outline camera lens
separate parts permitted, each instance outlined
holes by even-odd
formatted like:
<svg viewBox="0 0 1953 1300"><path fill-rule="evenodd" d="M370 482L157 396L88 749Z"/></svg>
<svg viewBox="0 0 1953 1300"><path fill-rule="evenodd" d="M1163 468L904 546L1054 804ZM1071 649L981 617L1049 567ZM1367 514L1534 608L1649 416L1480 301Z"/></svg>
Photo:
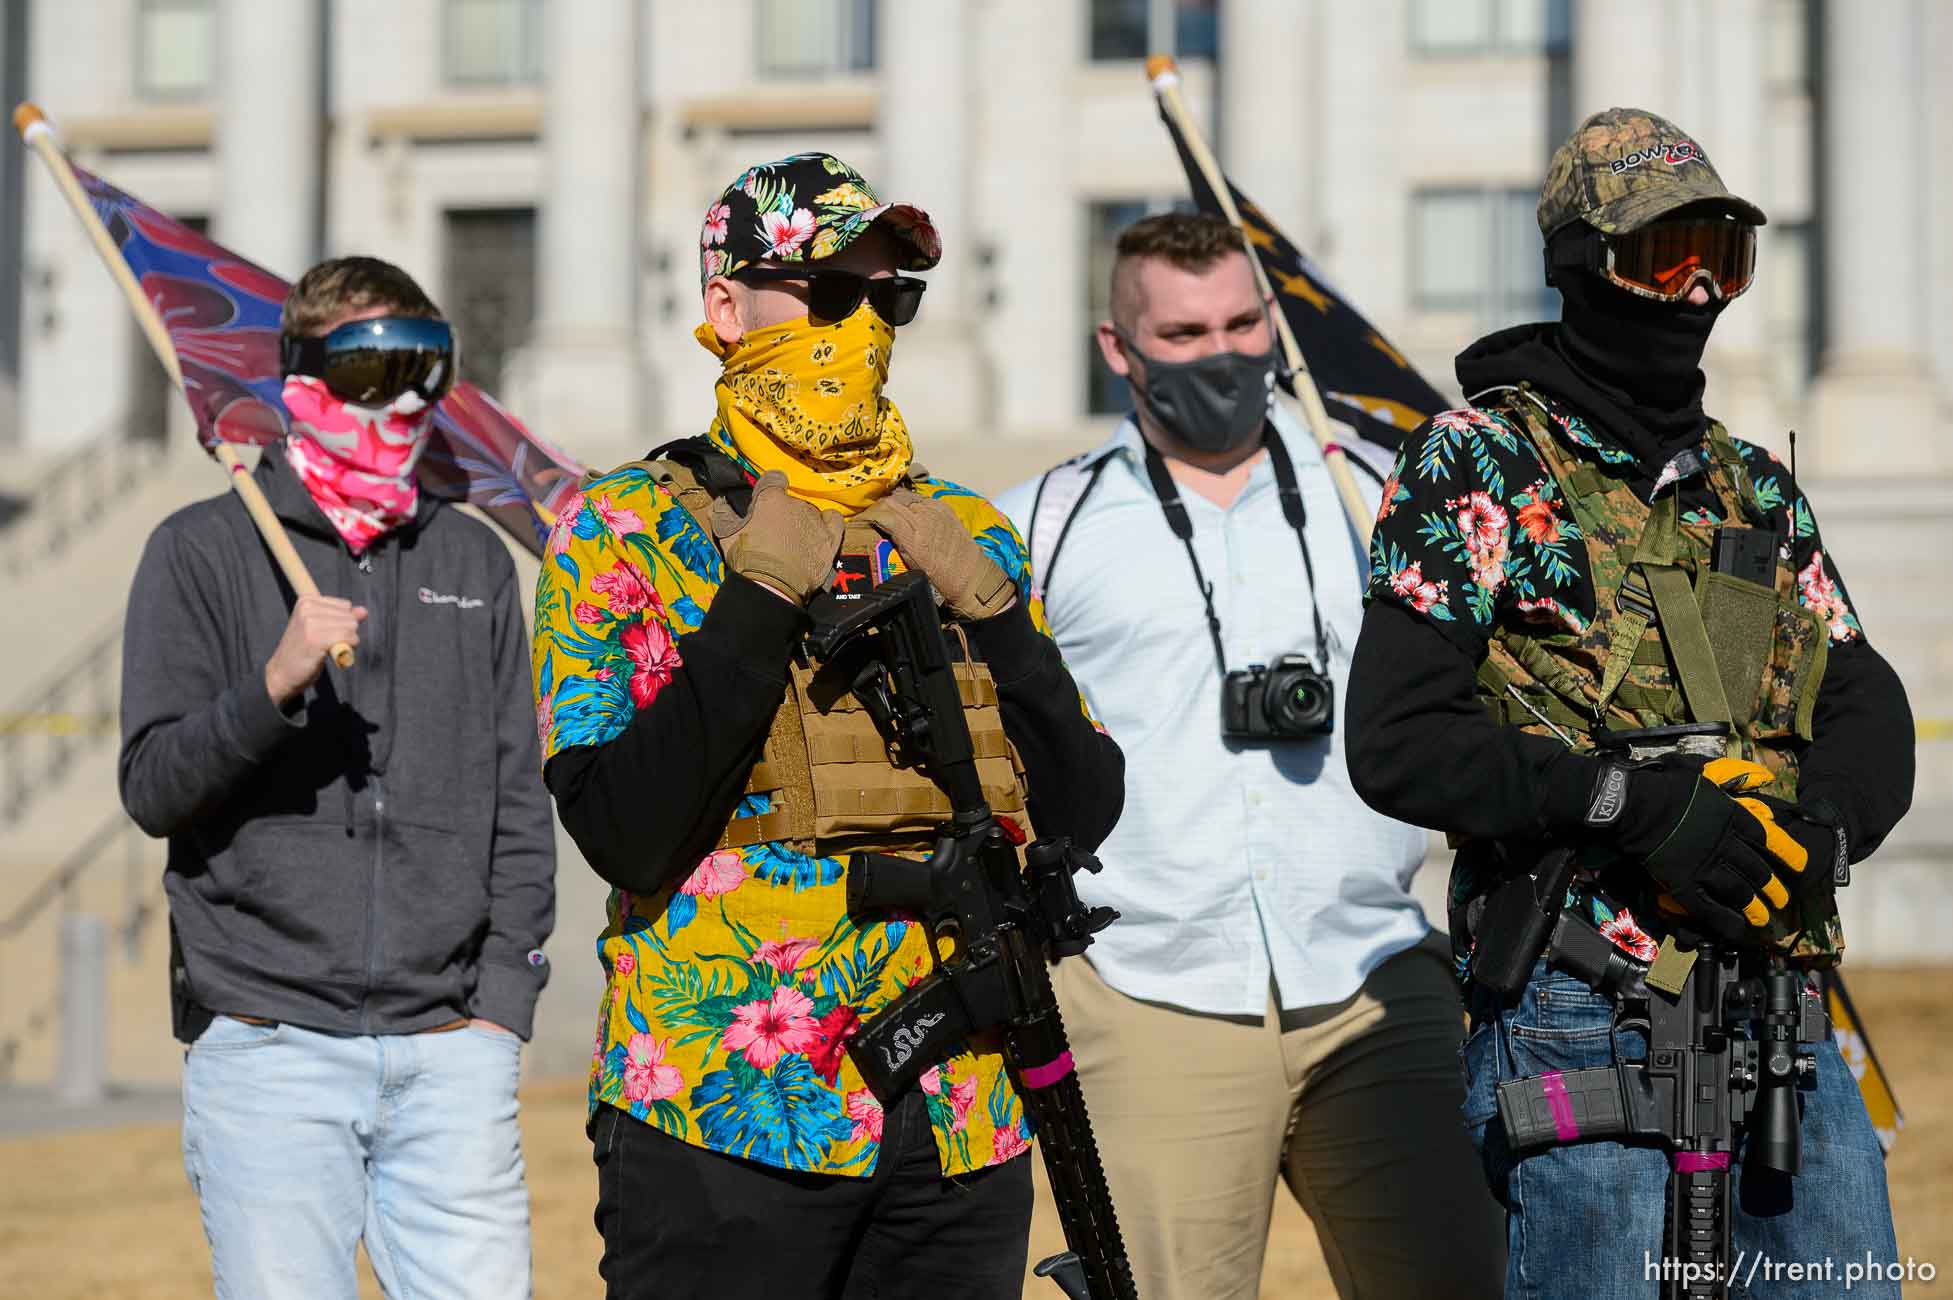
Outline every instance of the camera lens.
<svg viewBox="0 0 1953 1300"><path fill-rule="evenodd" d="M1333 697L1330 682L1307 665L1271 671L1265 697L1270 723L1277 734L1296 736L1323 734L1331 729L1333 714Z"/></svg>

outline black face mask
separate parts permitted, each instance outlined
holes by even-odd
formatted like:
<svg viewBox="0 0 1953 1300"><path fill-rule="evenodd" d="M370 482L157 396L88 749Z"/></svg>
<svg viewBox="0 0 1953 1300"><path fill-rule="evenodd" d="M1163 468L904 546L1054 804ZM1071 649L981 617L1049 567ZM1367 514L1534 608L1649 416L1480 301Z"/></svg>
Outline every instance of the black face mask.
<svg viewBox="0 0 1953 1300"><path fill-rule="evenodd" d="M1704 381L1699 366L1710 334L1725 302L1712 296L1705 306L1660 302L1628 292L1587 271L1561 271L1555 280L1564 302L1557 344L1569 365L1605 393L1640 429L1621 433L1642 432L1653 444L1648 451L1666 450L1697 437L1707 422L1702 407Z"/></svg>
<svg viewBox="0 0 1953 1300"><path fill-rule="evenodd" d="M1254 442L1260 434L1272 396L1275 368L1275 349L1253 355L1224 351L1186 362L1164 362L1148 356L1121 330L1120 341L1145 366L1145 386L1132 385L1142 408L1161 432L1197 453L1214 454L1237 450Z"/></svg>

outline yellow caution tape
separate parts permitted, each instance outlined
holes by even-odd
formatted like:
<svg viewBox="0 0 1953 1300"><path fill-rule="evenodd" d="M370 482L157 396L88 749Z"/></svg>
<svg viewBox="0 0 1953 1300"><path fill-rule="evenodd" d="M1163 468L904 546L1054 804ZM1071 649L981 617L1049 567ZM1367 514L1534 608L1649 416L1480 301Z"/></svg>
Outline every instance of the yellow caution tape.
<svg viewBox="0 0 1953 1300"><path fill-rule="evenodd" d="M21 713L0 713L0 735L31 735L62 736L114 734L119 726L114 714L85 714L38 712Z"/></svg>

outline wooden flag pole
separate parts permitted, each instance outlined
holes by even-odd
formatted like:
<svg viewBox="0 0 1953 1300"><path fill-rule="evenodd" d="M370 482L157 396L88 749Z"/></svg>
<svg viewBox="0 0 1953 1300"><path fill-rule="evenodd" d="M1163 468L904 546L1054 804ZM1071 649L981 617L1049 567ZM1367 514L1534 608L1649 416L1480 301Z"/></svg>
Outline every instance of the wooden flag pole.
<svg viewBox="0 0 1953 1300"><path fill-rule="evenodd" d="M144 292L81 187L43 112L31 102L18 105L12 119L24 142L39 155L130 306L173 385L180 391L184 387L180 364L162 318ZM319 590L265 496L230 443L216 439L213 452L293 590L300 596L318 596ZM343 669L352 667L356 659L352 645L340 641L329 649L330 657Z"/></svg>
<svg viewBox="0 0 1953 1300"><path fill-rule="evenodd" d="M1284 310L1273 299L1273 289L1258 249L1249 238L1225 176L1188 113L1180 91L1181 80L1174 59L1162 54L1147 59L1146 74L1160 103L1187 144L1189 152L1221 206L1225 218L1243 235L1243 243L1261 293L1270 304L1270 313L1307 427L1317 442L1355 533L1367 553L1375 513L1362 497L1341 446L1337 443L1327 414Z"/></svg>

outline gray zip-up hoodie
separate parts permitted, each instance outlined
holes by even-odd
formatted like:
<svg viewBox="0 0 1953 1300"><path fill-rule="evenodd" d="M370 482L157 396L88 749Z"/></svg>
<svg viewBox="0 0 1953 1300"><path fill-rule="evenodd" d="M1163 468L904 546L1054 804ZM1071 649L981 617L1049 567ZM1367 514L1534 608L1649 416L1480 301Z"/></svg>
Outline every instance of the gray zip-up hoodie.
<svg viewBox="0 0 1953 1300"><path fill-rule="evenodd" d="M150 536L133 584L125 629L119 777L124 806L146 832L170 839L166 883L172 934L172 989L177 1035L190 1042L214 1013L256 1016L335 1033L411 1033L471 1014L527 1035L548 969L540 950L554 923L554 838L548 799L540 780L525 631L514 563L490 529L422 492L416 518L372 544L356 562L274 445L254 473L320 589L368 608L353 669L330 666L289 715L272 704L263 670L287 623L294 597L234 493L175 512Z"/></svg>

